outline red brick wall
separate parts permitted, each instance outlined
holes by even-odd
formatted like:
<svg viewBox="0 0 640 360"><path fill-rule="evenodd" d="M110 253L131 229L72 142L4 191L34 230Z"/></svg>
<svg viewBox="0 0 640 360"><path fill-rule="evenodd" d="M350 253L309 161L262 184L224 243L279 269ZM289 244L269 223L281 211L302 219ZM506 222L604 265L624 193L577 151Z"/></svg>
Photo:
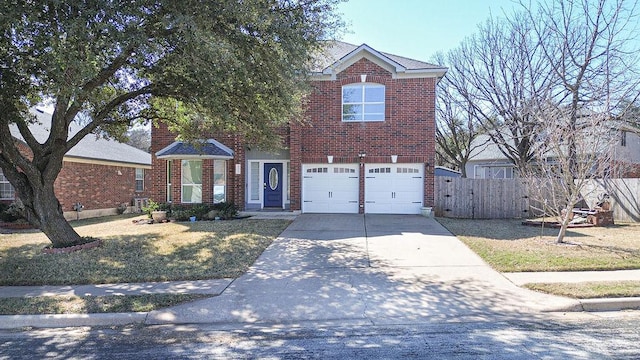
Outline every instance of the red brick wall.
<svg viewBox="0 0 640 360"><path fill-rule="evenodd" d="M245 157L244 144L232 135L226 135L207 134L206 138L213 138L228 147L234 151L234 159L227 161L227 202L233 202L239 206L244 206L244 161ZM161 123L152 128L152 142L151 146L153 173L151 180L151 189L150 196L154 201L161 202L167 202L166 188L167 160L156 158L155 153L169 145L175 141L176 135L170 132L165 124ZM213 160L203 160L203 182L202 187L203 197L202 199L203 203L213 203ZM172 172L172 190L174 203L181 203L181 160L170 160L173 165ZM235 164L241 164L241 174L235 175Z"/></svg>
<svg viewBox="0 0 640 360"><path fill-rule="evenodd" d="M74 204L79 202L83 205L85 210L112 209L123 203L131 206L133 197L148 197L151 187L151 179L152 173L151 169L145 169L144 191L135 192L135 168L129 167L108 165L92 164L64 161L62 169L54 184L56 196L61 204L63 211L73 211ZM31 150L25 145L19 142L18 147L21 153L31 158Z"/></svg>
<svg viewBox="0 0 640 360"><path fill-rule="evenodd" d="M150 187L151 169L145 169L145 191L135 192L135 168L118 166L78 163L65 161L62 169L54 185L57 196L62 206L63 211L72 211L75 203L79 202L84 206L84 210L88 210L114 208L123 203L129 205L134 197L148 197Z"/></svg>
<svg viewBox="0 0 640 360"><path fill-rule="evenodd" d="M366 59L362 59L337 75L336 81L317 81L313 83L314 91L307 100L308 106L304 123L291 125L291 144L292 172L291 177L292 209L300 210L300 159L302 163L326 163L326 155L334 155L334 163L359 163L358 154L365 153L364 163L391 163L390 155L398 155L398 163L424 163L426 168L424 198L425 206L431 206L433 202L433 169L435 154L435 78L405 79L393 79L389 72ZM362 74L367 75L366 82L385 85L385 122L342 122L341 98L343 85L361 82ZM361 184L361 195L363 196L363 184Z"/></svg>
<svg viewBox="0 0 640 360"><path fill-rule="evenodd" d="M359 163L358 153L366 153L365 163L391 163L390 155L398 155L398 163L425 163L425 182L424 201L426 206L433 205L433 167L435 155L435 78L409 79L393 79L390 72L363 58L338 75L336 81L313 81L314 90L305 101L306 111L302 122L293 122L288 130L284 129L279 133L285 140L285 146L289 147L291 156L291 210L301 210L301 163L325 163L328 155L333 155L335 163ZM361 82L361 74L367 74L366 82L384 84L386 88L385 122L359 122L345 123L341 121L341 97L343 85ZM227 163L227 199L243 209L245 201L245 155L244 144L234 135L209 135L234 150L234 159ZM157 159L153 156L152 198L166 200L166 161ZM161 124L152 129L152 154L172 143L176 137L168 131L166 125ZM180 193L179 161L176 162L173 178L174 200L179 203ZM241 164L242 174L235 174L235 164ZM360 193L364 197L363 184ZM203 201L208 201L208 197L203 197Z"/></svg>

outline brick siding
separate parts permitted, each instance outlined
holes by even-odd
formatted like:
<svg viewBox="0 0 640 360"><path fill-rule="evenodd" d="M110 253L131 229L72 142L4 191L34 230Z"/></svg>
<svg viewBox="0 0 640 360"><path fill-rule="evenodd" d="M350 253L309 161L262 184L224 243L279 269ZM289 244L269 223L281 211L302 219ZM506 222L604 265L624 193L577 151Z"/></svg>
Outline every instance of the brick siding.
<svg viewBox="0 0 640 360"><path fill-rule="evenodd" d="M290 151L290 164L291 210L301 210L301 164L306 163L327 163L327 155L334 155L334 163L360 163L359 153L367 153L362 163L391 163L390 155L398 155L398 163L423 163L425 168L424 206L433 206L434 161L435 157L435 78L393 79L391 73L366 59L361 59L339 74L335 81L313 81L313 92L305 100L304 118L299 121L292 121L288 129L284 128L279 132ZM385 84L385 122L342 122L342 85L360 83L362 74L367 75L366 82ZM243 209L245 202L245 146L239 139L232 135L208 134L212 137L234 150L234 159L227 162L227 199ZM153 169L151 198L166 201L166 160L158 160L153 154L175 141L175 135L170 133L166 125L160 124L152 128L152 147ZM180 198L179 160L174 162L173 185L174 201L179 202ZM205 175L203 179L203 201L209 201L206 191L211 191L211 176ZM364 203L364 175L361 173L360 202ZM235 174L235 164L240 164L241 174Z"/></svg>

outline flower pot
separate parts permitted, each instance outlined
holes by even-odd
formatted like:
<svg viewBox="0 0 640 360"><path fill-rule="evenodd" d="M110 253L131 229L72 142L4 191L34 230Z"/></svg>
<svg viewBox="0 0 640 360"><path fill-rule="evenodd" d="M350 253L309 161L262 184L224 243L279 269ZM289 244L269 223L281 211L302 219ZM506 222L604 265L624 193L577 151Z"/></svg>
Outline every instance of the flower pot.
<svg viewBox="0 0 640 360"><path fill-rule="evenodd" d="M432 207L423 207L422 206L421 211L422 216L430 218L431 216L432 218Z"/></svg>
<svg viewBox="0 0 640 360"><path fill-rule="evenodd" d="M166 211L152 211L152 219L156 222L162 222L167 220L167 215Z"/></svg>

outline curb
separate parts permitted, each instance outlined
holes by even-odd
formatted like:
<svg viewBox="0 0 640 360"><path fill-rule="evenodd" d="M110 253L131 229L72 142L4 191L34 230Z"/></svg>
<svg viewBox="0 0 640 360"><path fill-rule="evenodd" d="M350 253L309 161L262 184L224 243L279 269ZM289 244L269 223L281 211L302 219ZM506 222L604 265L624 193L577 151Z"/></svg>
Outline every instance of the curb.
<svg viewBox="0 0 640 360"><path fill-rule="evenodd" d="M134 313L110 313L88 314L60 314L38 315L0 315L0 329L12 329L28 327L41 328L55 328L68 327L125 325L135 323L144 323L148 314L147 312L138 312Z"/></svg>
<svg viewBox="0 0 640 360"><path fill-rule="evenodd" d="M633 310L640 310L640 297L630 297L626 298L610 298L588 299L577 299L575 304L563 307L549 308L542 310L544 312L599 312L610 311Z"/></svg>

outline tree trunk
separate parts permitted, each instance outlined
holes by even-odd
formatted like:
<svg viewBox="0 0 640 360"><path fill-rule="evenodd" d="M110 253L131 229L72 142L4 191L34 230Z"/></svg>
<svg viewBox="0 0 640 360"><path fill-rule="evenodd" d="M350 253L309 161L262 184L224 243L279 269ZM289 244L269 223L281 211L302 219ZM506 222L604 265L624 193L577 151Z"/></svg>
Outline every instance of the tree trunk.
<svg viewBox="0 0 640 360"><path fill-rule="evenodd" d="M55 195L53 184L46 184L42 186L35 185L34 182L30 182L31 188L29 192L21 191L19 195L20 200L24 205L25 216L30 223L40 229L50 240L54 248L61 248L76 245L81 243L82 239L76 231L71 226L64 217L62 208L58 200Z"/></svg>
<svg viewBox="0 0 640 360"><path fill-rule="evenodd" d="M567 207L566 210L565 214L563 214L561 224L558 234L556 238L556 243L560 244L564 243L564 239L566 232L566 231L571 220L572 214L572 207Z"/></svg>

